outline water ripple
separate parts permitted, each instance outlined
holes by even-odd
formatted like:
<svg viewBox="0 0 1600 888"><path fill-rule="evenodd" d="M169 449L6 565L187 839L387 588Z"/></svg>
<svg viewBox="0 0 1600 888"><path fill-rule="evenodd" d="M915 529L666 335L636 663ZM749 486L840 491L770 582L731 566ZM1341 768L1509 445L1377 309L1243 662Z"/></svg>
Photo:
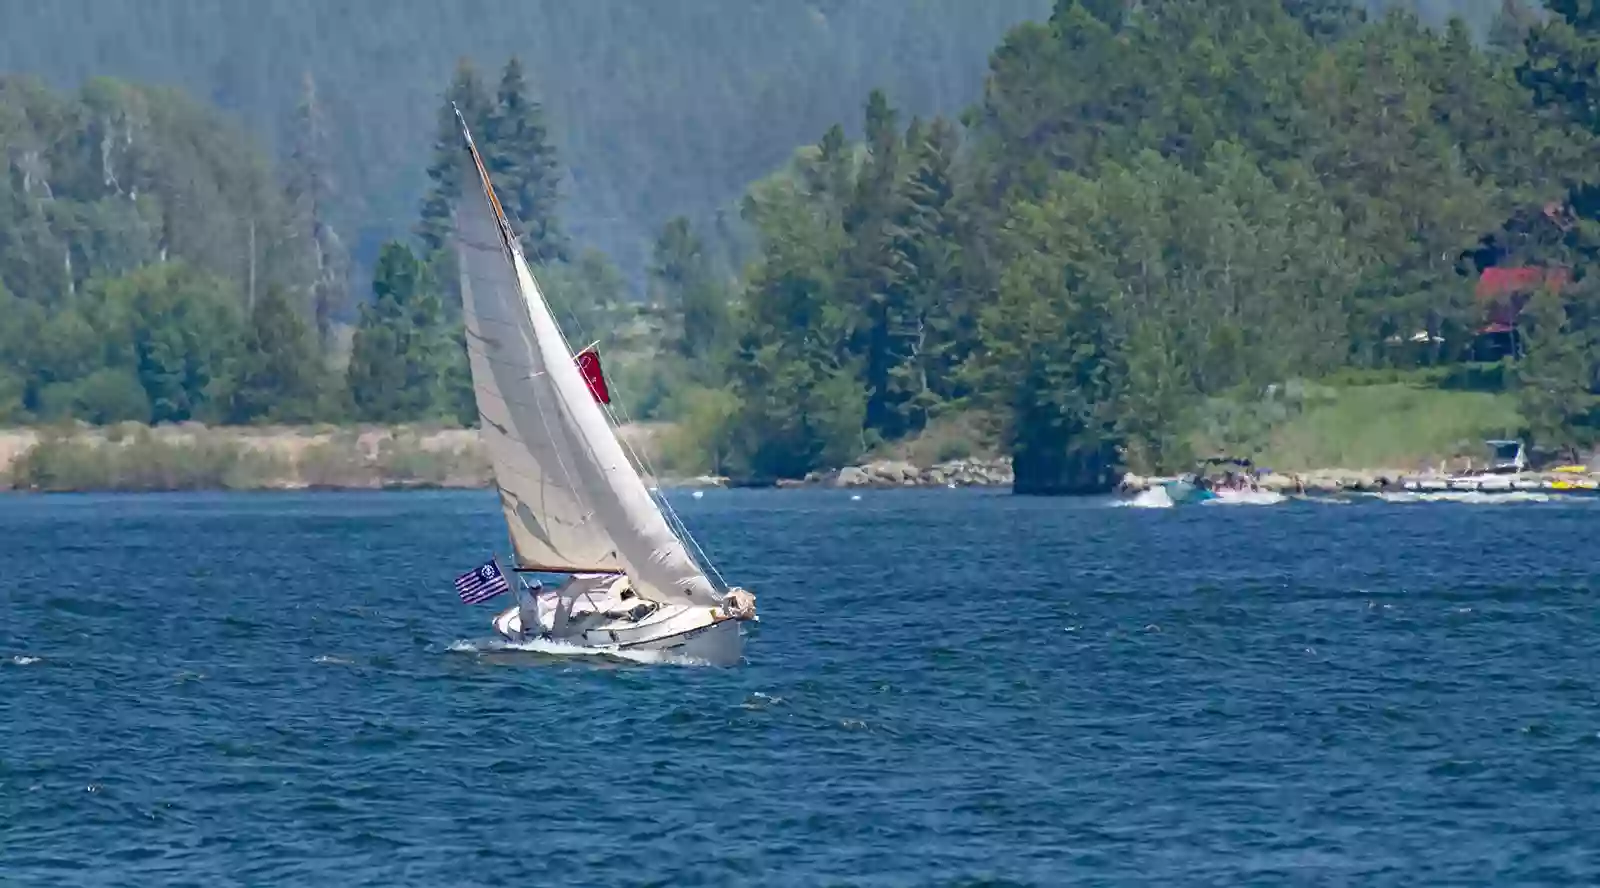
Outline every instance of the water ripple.
<svg viewBox="0 0 1600 888"><path fill-rule="evenodd" d="M491 496L482 493L185 495L0 498L0 867L5 885L647 885L1470 884L1600 883L1600 710L1593 658L1600 615L1587 541L1600 507L1568 502L1141 510L968 491L800 492L712 491L677 506L728 574L759 593L763 614L739 669L642 661L485 640L490 609L460 607L449 581L503 534Z"/></svg>

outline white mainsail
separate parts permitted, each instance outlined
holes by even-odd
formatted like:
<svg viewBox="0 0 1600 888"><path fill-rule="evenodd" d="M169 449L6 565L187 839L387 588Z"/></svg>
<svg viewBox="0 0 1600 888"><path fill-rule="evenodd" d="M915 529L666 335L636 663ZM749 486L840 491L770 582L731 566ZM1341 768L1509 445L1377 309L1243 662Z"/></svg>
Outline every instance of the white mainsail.
<svg viewBox="0 0 1600 888"><path fill-rule="evenodd" d="M482 185L484 200L464 198L457 211L457 240L470 367L481 420L480 434L488 452L519 567L559 572L619 572L627 574L640 596L668 603L715 605L721 598L674 531L627 456L608 419L588 387L507 223L464 121L462 127Z"/></svg>

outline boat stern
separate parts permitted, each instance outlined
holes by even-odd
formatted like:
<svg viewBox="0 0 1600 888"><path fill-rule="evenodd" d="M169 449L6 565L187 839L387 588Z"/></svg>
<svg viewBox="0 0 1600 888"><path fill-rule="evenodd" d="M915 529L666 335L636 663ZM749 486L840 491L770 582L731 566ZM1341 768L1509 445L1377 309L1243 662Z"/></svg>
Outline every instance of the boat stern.
<svg viewBox="0 0 1600 888"><path fill-rule="evenodd" d="M521 611L520 605L514 605L500 613L493 618L492 625L499 634L509 641L518 641L522 639Z"/></svg>

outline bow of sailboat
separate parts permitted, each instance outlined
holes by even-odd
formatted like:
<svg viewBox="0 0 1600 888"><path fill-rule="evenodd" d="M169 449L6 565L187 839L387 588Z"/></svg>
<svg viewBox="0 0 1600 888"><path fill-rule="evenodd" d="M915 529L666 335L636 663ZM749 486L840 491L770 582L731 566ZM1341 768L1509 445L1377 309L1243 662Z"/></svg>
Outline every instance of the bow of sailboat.
<svg viewBox="0 0 1600 888"><path fill-rule="evenodd" d="M649 464L618 437L616 407L602 376L594 344L574 355L522 252L466 121L456 109L465 143L485 199L462 199L457 212L457 239L469 361L482 432L519 571L626 576L636 595L665 606L709 609L715 619L754 618L753 595L726 586L668 502L654 495L640 473Z"/></svg>

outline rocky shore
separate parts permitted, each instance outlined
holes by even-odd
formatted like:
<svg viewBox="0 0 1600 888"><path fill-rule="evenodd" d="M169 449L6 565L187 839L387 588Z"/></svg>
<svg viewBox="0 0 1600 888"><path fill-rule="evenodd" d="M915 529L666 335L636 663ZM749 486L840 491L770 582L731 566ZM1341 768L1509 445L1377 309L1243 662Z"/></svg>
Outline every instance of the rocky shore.
<svg viewBox="0 0 1600 888"><path fill-rule="evenodd" d="M801 479L730 479L725 477L707 476L673 482L674 486L705 487L767 487L790 488L808 487L861 488L954 487L1009 487L1014 481L1010 459L958 459L923 467L902 460L880 460L834 470L813 472Z"/></svg>
<svg viewBox="0 0 1600 888"><path fill-rule="evenodd" d="M927 467L919 467L904 461L876 461L857 466L850 466L831 472L813 472L801 484L851 488L1010 486L1014 479L1010 459L964 459L940 463Z"/></svg>

